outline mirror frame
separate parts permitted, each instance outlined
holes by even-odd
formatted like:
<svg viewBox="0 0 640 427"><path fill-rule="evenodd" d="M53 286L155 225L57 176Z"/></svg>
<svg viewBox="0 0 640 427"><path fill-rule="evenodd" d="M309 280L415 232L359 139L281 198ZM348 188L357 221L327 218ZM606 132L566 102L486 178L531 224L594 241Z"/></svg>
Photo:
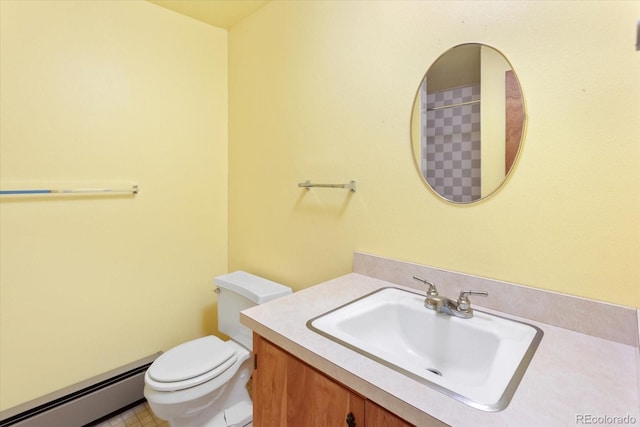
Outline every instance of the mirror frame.
<svg viewBox="0 0 640 427"><path fill-rule="evenodd" d="M502 51L488 44L479 42L466 42L454 46L446 50L435 59L427 69L420 79L413 101L410 118L410 147L414 165L419 176L424 185L439 199L445 203L457 206L464 206L475 205L489 199L498 193L506 184L511 178L519 162L523 152L525 137L528 125L528 118L526 100L520 79L514 69L513 65ZM425 80L430 69L444 56L454 49L470 45L474 45L488 47L501 55L510 68L519 87L521 97L523 114L522 125L522 131L517 152L508 173L506 173L502 182L487 194L475 200L467 202L462 202L451 200L440 194L431 186L422 172L420 154L422 149L420 140L422 129L418 130L418 141L415 141L414 122L416 118L420 119L420 112L416 113L416 107L420 109L420 98L422 85Z"/></svg>

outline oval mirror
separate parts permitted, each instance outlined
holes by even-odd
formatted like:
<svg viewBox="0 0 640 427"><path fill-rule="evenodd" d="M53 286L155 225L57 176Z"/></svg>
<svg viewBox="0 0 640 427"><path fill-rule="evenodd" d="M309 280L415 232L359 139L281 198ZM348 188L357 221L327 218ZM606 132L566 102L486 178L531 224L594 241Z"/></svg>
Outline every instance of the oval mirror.
<svg viewBox="0 0 640 427"><path fill-rule="evenodd" d="M493 194L505 181L514 168L522 143L526 118L522 93L518 80L508 60L497 50L487 45L471 43L457 46L445 52L431 65L421 82L414 101L411 125L412 146L415 162L421 176L431 190L446 200L455 203L473 203Z"/></svg>

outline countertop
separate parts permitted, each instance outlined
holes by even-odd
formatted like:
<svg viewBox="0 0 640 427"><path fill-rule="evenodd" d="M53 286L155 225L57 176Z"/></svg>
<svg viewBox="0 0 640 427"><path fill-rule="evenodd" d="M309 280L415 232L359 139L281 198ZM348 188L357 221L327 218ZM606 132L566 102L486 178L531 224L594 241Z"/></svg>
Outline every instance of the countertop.
<svg viewBox="0 0 640 427"><path fill-rule="evenodd" d="M514 396L507 408L498 412L485 412L466 405L328 339L308 329L305 323L310 319L383 287L396 287L401 289L416 290L364 275L351 273L242 312L241 323L303 361L374 402L417 426L438 425L437 421L454 426L516 426L520 427L557 426L572 426L586 424L630 424L640 424L640 404L638 378L638 349L634 346L619 343L483 308L480 304L475 304L480 309L537 326L544 331L544 336Z"/></svg>

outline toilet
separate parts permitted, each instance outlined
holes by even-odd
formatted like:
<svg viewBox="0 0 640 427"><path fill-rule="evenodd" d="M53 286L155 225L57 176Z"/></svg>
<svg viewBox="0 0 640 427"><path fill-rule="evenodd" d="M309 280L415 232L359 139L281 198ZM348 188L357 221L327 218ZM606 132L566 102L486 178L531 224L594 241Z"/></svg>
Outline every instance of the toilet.
<svg viewBox="0 0 640 427"><path fill-rule="evenodd" d="M243 427L252 426L252 402L246 387L251 374L252 331L239 323L239 312L245 309L292 293L290 288L243 271L237 271L214 278L218 295L218 316L219 330L231 338L226 342L215 336L206 336L178 345L159 356L151 365L145 374L144 396L153 412L157 417L168 421L171 427Z"/></svg>

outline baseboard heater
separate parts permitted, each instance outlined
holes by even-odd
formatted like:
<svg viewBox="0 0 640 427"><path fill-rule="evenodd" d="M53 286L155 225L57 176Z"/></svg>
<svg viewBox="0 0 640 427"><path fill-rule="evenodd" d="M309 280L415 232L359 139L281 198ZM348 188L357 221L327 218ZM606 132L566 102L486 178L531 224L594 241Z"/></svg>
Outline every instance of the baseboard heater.
<svg viewBox="0 0 640 427"><path fill-rule="evenodd" d="M91 423L143 399L144 374L149 365L162 353L157 353L82 382L15 407L0 412L0 427L80 427Z"/></svg>

